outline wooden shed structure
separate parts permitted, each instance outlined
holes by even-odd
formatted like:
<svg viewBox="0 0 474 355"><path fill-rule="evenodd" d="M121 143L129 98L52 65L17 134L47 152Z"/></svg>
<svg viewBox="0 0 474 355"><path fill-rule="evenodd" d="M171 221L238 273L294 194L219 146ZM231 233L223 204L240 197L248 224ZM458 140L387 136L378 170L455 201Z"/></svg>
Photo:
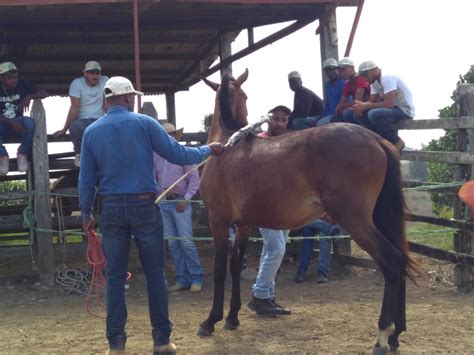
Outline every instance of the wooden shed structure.
<svg viewBox="0 0 474 355"><path fill-rule="evenodd" d="M174 93L185 90L200 80L200 76L207 76L215 72L231 71L231 63L280 39L317 20L321 46L321 62L329 57L338 58L337 32L335 11L338 6L358 6L346 53L349 51L364 0L107 0L0 0L0 62L11 61L17 64L21 77L27 78L48 91L50 95L67 96L70 81L80 75L85 62L95 60L101 63L104 73L110 76L118 75L127 77L134 81L138 90L151 94L166 94L167 119L175 123ZM34 187L36 196L36 207L37 261L40 277L43 281L52 282L55 270L51 228L51 201L49 193L50 166L47 149L48 138L46 134L46 118L40 102L36 102L33 108L37 122L33 158ZM285 22L287 26L264 38L255 42L253 32L254 27ZM248 45L238 52L232 53L231 44L241 31L248 31Z"/></svg>

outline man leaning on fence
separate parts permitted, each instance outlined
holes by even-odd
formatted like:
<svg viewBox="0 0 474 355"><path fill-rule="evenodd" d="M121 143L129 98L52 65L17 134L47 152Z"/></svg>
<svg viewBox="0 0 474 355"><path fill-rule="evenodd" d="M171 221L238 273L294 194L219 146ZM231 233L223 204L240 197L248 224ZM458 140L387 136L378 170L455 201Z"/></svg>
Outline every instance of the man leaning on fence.
<svg viewBox="0 0 474 355"><path fill-rule="evenodd" d="M128 79L121 77L112 77L105 85L104 92L109 108L107 114L86 128L83 139L79 185L80 206L83 219L83 228L86 233L93 233L95 226L92 209L96 188L101 200L100 224L106 265L107 288L106 295L107 306L106 333L109 344L109 353L119 354L124 353L126 338L125 328L127 317L125 298L125 286L131 238L132 234L137 245L141 262L147 281L149 309L154 346L153 351L157 353L175 353L176 346L170 341L172 325L168 315L168 292L164 271L163 226L159 206L154 203L157 192L157 187L153 166L153 151L173 163L181 165L199 163L210 155L221 155L224 149L222 143L214 143L196 148L184 147L171 137L166 132L156 120L148 116L131 112L134 106L135 96L144 94L136 91Z"/></svg>

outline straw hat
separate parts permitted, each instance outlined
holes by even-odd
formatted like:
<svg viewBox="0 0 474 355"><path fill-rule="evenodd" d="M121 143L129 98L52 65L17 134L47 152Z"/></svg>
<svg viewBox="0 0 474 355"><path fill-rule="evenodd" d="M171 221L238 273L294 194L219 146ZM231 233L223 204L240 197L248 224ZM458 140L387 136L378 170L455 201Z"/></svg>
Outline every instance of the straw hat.
<svg viewBox="0 0 474 355"><path fill-rule="evenodd" d="M168 122L164 122L166 123L162 123L163 128L165 129L167 133L174 133L174 136L176 140L180 140L183 135L183 132L184 128L181 128L177 130L175 126L172 123Z"/></svg>

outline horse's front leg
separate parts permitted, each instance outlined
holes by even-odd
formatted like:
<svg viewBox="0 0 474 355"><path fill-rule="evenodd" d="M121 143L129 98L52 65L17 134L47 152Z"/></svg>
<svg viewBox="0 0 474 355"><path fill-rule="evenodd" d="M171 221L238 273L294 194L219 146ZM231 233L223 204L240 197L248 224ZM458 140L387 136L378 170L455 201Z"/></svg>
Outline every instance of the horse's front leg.
<svg viewBox="0 0 474 355"><path fill-rule="evenodd" d="M200 324L197 334L199 336L210 336L214 331L214 324L223 319L223 312L226 271L227 258L228 238L228 224L212 222L211 217L209 217L210 223L210 228L213 235L214 245L214 294L213 305L207 320Z"/></svg>
<svg viewBox="0 0 474 355"><path fill-rule="evenodd" d="M230 330L235 330L239 325L238 315L241 305L240 278L242 269L243 259L245 254L247 242L251 232L251 227L247 226L239 226L237 230L237 236L233 247L230 265L230 270L232 277L232 293L229 312L225 323L224 328Z"/></svg>

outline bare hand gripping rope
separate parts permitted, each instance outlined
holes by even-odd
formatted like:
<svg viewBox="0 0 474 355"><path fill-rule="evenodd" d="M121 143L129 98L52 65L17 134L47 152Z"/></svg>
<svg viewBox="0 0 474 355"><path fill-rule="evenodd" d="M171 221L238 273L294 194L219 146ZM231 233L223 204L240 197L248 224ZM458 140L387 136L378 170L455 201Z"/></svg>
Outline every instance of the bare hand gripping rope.
<svg viewBox="0 0 474 355"><path fill-rule="evenodd" d="M271 119L271 114L261 117L260 121L246 126L233 133L227 141L224 146L226 148L231 147L235 145L250 134L255 132L258 127L267 122ZM158 204L172 189L189 175L193 171L197 169L206 163L211 157L209 157L193 168L188 171L170 186L162 193L159 195L155 201L155 204Z"/></svg>

